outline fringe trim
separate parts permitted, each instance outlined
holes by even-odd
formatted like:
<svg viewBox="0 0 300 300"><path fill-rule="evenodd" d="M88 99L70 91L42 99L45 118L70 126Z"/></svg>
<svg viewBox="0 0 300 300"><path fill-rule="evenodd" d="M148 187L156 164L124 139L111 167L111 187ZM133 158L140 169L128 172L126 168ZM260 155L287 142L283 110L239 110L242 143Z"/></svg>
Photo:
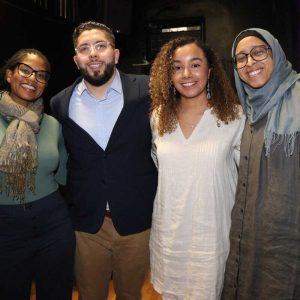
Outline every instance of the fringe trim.
<svg viewBox="0 0 300 300"><path fill-rule="evenodd" d="M9 153L7 157L1 157L3 153L0 153L0 169L1 173L0 188L1 193L5 192L7 196L10 196L18 200L22 205L25 201L25 195L27 187L33 194L35 191L35 178L37 167L36 160L33 156L31 147L28 145L17 146L16 151Z"/></svg>
<svg viewBox="0 0 300 300"><path fill-rule="evenodd" d="M283 143L284 145L284 151L287 157L292 155L294 150L295 142L297 136L299 132L296 132L291 134L287 134L279 135L281 134L271 133L270 132L266 134L265 140L266 156L269 157L271 153L275 150L277 146Z"/></svg>

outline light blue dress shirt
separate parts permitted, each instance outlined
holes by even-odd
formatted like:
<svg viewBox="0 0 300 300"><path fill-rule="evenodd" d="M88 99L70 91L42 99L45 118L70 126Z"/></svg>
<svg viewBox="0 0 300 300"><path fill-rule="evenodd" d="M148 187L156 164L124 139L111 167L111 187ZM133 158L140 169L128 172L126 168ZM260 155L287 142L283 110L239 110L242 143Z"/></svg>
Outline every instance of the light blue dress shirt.
<svg viewBox="0 0 300 300"><path fill-rule="evenodd" d="M70 99L69 112L69 117L89 134L104 151L106 149L110 136L117 120L124 105L124 100L122 86L119 72L117 71L115 76L110 86L102 98L98 99L89 92L83 80L76 86Z"/></svg>

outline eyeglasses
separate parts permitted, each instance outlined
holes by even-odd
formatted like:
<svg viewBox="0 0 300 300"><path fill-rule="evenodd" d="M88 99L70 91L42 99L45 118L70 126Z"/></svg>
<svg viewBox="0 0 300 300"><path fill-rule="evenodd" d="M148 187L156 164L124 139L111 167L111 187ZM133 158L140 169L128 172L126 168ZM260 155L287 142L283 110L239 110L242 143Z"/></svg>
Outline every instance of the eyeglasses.
<svg viewBox="0 0 300 300"><path fill-rule="evenodd" d="M100 41L93 44L85 44L81 45L77 48L75 48L75 52L76 50L77 54L84 55L89 55L93 48L97 53L101 53L105 51L106 51L110 44L109 42L105 41Z"/></svg>
<svg viewBox="0 0 300 300"><path fill-rule="evenodd" d="M238 69L244 68L247 65L248 61L248 56L250 55L253 60L257 61L261 61L267 58L269 53L268 51L272 49L271 48L264 45L261 45L253 47L249 53L240 53L236 55L232 58L232 62L233 62L235 68Z"/></svg>
<svg viewBox="0 0 300 300"><path fill-rule="evenodd" d="M23 77L28 78L34 74L35 74L35 79L39 82L45 84L49 81L50 77L50 73L46 71L39 71L35 70L28 65L24 63L18 63L18 70L19 74Z"/></svg>

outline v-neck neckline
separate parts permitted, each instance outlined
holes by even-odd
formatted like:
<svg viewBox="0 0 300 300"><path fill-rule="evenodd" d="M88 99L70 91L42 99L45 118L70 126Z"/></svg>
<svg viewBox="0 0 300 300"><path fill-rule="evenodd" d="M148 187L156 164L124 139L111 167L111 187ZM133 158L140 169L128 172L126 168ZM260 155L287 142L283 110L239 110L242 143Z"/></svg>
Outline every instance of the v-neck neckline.
<svg viewBox="0 0 300 300"><path fill-rule="evenodd" d="M187 137L185 136L179 122L179 120L177 125L179 132L180 130L180 133L185 142L189 142L195 133L195 131L197 131L199 126L200 126L201 123L203 123L203 119L205 118L207 113L211 111L211 108L209 108L205 110L201 118L197 123L192 130L191 134Z"/></svg>

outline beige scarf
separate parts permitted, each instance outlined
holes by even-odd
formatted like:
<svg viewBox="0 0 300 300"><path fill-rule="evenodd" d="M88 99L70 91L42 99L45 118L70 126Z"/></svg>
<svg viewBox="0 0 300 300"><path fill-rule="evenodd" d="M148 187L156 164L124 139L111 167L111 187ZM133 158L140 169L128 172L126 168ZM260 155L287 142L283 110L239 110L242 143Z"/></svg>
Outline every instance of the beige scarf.
<svg viewBox="0 0 300 300"><path fill-rule="evenodd" d="M8 92L1 92L0 97L0 114L9 124L6 130L5 135L0 146L0 191L2 194L5 190L7 196L12 196L24 204L25 198L26 187L27 188L34 193L35 189L35 176L37 168L37 147L36 134L38 133L40 126L39 126L43 110L43 101L41 98L31 103L26 107L18 104L9 96Z"/></svg>

